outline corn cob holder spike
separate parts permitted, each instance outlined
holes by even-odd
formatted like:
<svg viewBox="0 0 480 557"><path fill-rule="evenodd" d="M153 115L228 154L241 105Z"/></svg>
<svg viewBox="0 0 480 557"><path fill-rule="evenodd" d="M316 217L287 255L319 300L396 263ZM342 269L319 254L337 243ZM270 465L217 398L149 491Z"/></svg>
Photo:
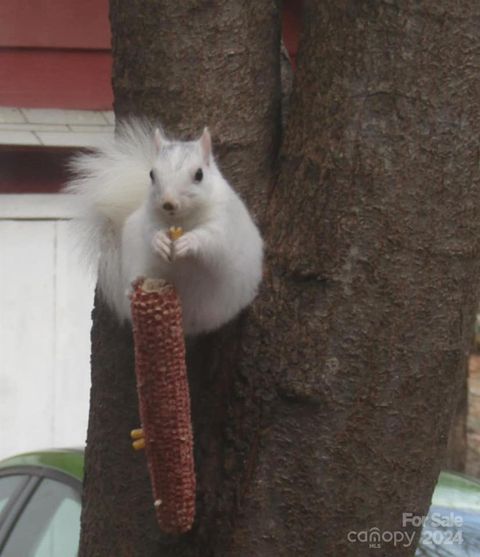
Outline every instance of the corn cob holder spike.
<svg viewBox="0 0 480 557"><path fill-rule="evenodd" d="M160 279L139 279L134 282L131 304L135 351L135 367L142 428L132 430L130 434L134 450L145 450L152 488L155 511L160 528L166 533L179 534L191 530L195 512L195 478L193 452L193 436L191 422L189 394L185 360L185 349L179 300L172 285ZM172 227L169 232L173 242L183 233L182 229Z"/></svg>

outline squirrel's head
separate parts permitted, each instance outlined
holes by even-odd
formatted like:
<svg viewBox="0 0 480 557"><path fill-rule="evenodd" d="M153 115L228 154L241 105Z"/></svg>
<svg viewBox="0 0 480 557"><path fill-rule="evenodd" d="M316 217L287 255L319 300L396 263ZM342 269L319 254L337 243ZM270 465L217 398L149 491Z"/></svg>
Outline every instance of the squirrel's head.
<svg viewBox="0 0 480 557"><path fill-rule="evenodd" d="M206 127L197 141L179 142L173 142L166 139L157 128L154 138L157 157L150 173L150 197L154 210L168 221L175 222L189 217L197 212L208 208L211 203L211 197L213 186L213 180L214 164L212 156L211 135Z"/></svg>

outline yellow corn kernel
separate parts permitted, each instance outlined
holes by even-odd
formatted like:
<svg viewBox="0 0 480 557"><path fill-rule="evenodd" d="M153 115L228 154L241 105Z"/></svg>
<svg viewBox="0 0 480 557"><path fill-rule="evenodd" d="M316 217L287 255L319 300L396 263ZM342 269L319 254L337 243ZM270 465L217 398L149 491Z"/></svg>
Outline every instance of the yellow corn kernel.
<svg viewBox="0 0 480 557"><path fill-rule="evenodd" d="M183 235L183 231L182 227L178 227L172 226L169 230L169 235L171 240L174 241L181 237Z"/></svg>
<svg viewBox="0 0 480 557"><path fill-rule="evenodd" d="M145 440L146 439L143 438L133 441L132 445L134 450L141 450L145 449Z"/></svg>
<svg viewBox="0 0 480 557"><path fill-rule="evenodd" d="M144 437L144 432L142 428L138 428L140 429L135 429L131 430L130 437L131 435L131 439L135 440L140 439Z"/></svg>

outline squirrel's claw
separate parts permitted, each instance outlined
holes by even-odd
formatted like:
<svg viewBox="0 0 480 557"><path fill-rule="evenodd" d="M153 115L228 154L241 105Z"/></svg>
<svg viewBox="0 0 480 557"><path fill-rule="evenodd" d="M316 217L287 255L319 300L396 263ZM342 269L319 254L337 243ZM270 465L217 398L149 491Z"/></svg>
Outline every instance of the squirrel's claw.
<svg viewBox="0 0 480 557"><path fill-rule="evenodd" d="M170 238L166 233L162 231L155 234L152 240L152 246L155 252L166 261L170 261L171 258L172 242Z"/></svg>
<svg viewBox="0 0 480 557"><path fill-rule="evenodd" d="M194 233L190 232L189 233L182 235L179 239L175 241L174 248L174 254L175 258L180 257L185 257L197 253L199 246L198 238Z"/></svg>

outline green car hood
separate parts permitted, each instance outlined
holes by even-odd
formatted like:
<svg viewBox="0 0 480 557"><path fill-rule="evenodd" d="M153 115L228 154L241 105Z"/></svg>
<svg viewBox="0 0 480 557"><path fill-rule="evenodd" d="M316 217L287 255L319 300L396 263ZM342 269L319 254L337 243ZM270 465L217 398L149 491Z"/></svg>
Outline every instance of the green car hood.
<svg viewBox="0 0 480 557"><path fill-rule="evenodd" d="M14 456L0 462L0 470L9 467L32 466L37 466L47 468L52 468L61 471L82 481L84 470L84 454L82 449L53 449L52 450L40 451L26 453Z"/></svg>

